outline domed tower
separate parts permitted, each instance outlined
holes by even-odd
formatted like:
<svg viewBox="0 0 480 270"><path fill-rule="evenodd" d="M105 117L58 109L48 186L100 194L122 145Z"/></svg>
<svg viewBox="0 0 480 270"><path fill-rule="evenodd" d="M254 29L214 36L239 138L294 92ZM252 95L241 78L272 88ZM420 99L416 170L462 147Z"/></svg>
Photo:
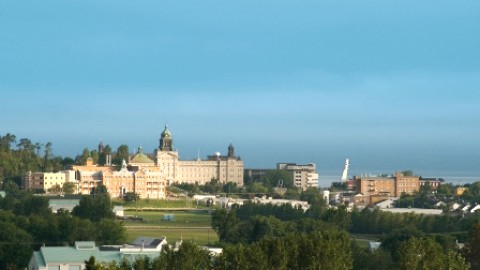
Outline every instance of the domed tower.
<svg viewBox="0 0 480 270"><path fill-rule="evenodd" d="M161 134L160 142L160 146L159 147L160 151L173 151L173 140L172 135L167 126L166 124L164 130Z"/></svg>

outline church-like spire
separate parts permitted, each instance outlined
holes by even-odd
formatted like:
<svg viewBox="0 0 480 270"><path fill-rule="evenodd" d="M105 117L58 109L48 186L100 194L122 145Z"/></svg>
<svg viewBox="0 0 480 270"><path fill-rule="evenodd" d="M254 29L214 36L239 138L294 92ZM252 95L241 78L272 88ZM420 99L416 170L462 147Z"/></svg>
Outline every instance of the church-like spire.
<svg viewBox="0 0 480 270"><path fill-rule="evenodd" d="M160 146L159 147L160 151L173 151L173 140L172 135L167 126L166 124L164 130L161 134L160 142Z"/></svg>

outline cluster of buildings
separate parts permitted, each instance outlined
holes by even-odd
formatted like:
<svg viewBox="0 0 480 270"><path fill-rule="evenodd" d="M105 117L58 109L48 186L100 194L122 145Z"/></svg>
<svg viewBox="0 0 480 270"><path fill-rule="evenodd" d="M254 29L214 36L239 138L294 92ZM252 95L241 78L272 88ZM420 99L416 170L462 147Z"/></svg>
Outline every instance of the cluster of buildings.
<svg viewBox="0 0 480 270"><path fill-rule="evenodd" d="M404 194L413 194L419 192L421 187L425 185L429 185L434 190L438 188L444 181L443 179L431 178L422 178L418 176L406 175L400 172L396 172L395 174L387 176L356 176L352 179L345 181L349 193L345 197L349 197L343 200L347 201L359 206L373 205L391 198L397 198Z"/></svg>
<svg viewBox="0 0 480 270"><path fill-rule="evenodd" d="M227 155L221 155L218 151L205 159L181 160L178 152L174 147L172 134L166 125L160 137L159 146L152 155L144 154L142 148L138 148L137 153L121 163L121 167L111 163L111 155L106 155L106 165L94 164L93 159L89 157L84 165L75 165L69 170L57 172L28 172L23 178L23 185L26 189L47 192L63 186L66 183L73 183L76 194L90 194L95 187L101 184L105 186L112 197L121 197L125 194L130 192L138 194L140 198L162 199L166 197L166 186L175 183L184 183L204 185L214 179L222 183L234 183L239 187L243 186L245 173L254 179L265 175L270 169L249 169L245 170L243 161L240 157L235 155L235 150L232 144L228 146ZM282 169L291 172L293 184L303 190L309 187L318 187L318 175L315 164L298 165L293 163L278 163L276 169ZM104 146L101 142L98 147L98 152L104 155Z"/></svg>
<svg viewBox="0 0 480 270"><path fill-rule="evenodd" d="M173 137L166 125L164 130L161 134L159 147L155 151L152 156L145 155L140 147L136 155L123 162L119 170L111 162L111 157L107 156L105 165L94 164L93 160L89 158L85 165L74 166L69 170L54 173L38 172L28 172L23 179L23 185L26 189L47 191L57 186L61 187L67 182L75 184L75 193L82 194L90 194L95 187L101 184L105 186L112 197L121 197L126 193L130 192L138 194L140 198L162 199L166 197L166 186L175 183L197 183L202 185L215 179L222 183L233 182L239 187L243 186L244 164L240 157L235 155L233 144L229 144L227 155L222 155L218 152L204 159L188 160L181 160L178 152L173 145ZM99 146L99 154L103 152L102 142Z"/></svg>

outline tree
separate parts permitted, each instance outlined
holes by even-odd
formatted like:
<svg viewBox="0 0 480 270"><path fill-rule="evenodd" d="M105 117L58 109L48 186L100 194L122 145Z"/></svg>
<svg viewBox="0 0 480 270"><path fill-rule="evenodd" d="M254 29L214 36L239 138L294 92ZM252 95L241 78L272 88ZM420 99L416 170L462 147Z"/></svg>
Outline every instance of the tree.
<svg viewBox="0 0 480 270"><path fill-rule="evenodd" d="M52 144L51 142L47 142L45 146L45 154L44 158L45 160L49 160L51 158L52 152Z"/></svg>
<svg viewBox="0 0 480 270"><path fill-rule="evenodd" d="M392 254L393 261L398 262L400 257L399 248L403 242L407 241L410 239L415 237L420 238L424 234L417 229L413 227L404 227L394 231L385 237L382 241L381 247L386 250Z"/></svg>
<svg viewBox="0 0 480 270"><path fill-rule="evenodd" d="M310 208L306 211L305 215L308 217L316 219L320 219L328 208L323 198L318 196L314 196L311 201L310 204Z"/></svg>
<svg viewBox="0 0 480 270"><path fill-rule="evenodd" d="M97 263L96 264L96 260L94 256L91 256L88 261L85 261L85 270L101 270L101 266Z"/></svg>
<svg viewBox="0 0 480 270"><path fill-rule="evenodd" d="M98 164L99 158L99 154L97 150L93 150L90 152L90 156L92 159L94 164Z"/></svg>
<svg viewBox="0 0 480 270"><path fill-rule="evenodd" d="M0 136L0 151L3 152L10 152L11 148L11 146L16 140L16 136L9 133L8 133L4 136Z"/></svg>
<svg viewBox="0 0 480 270"><path fill-rule="evenodd" d="M348 231L350 227L351 223L351 218L349 213L344 205L340 205L337 209L327 209L325 212L323 219L327 222L334 224L340 228Z"/></svg>
<svg viewBox="0 0 480 270"><path fill-rule="evenodd" d="M222 190L222 185L219 181L218 179L212 178L210 182L205 183L204 188L203 186L202 190L211 194L216 194L221 192Z"/></svg>
<svg viewBox="0 0 480 270"><path fill-rule="evenodd" d="M347 183L345 182L332 182L331 186L330 191L334 192L339 191L346 191L347 189Z"/></svg>
<svg viewBox="0 0 480 270"><path fill-rule="evenodd" d="M61 226L58 222L58 220L54 214L50 213L51 214L45 214L39 215L35 214L28 217L28 227L26 229L33 238L36 243L64 244L60 238L59 227Z"/></svg>
<svg viewBox="0 0 480 270"><path fill-rule="evenodd" d="M449 251L447 254L446 259L446 265L445 269L465 270L474 269L476 269L472 267L472 269L469 263L468 263L462 255L458 253L453 251Z"/></svg>
<svg viewBox="0 0 480 270"><path fill-rule="evenodd" d="M290 171L286 170L269 170L261 180L263 184L269 188L277 187L279 183L283 183L283 187L289 188L294 186L292 173Z"/></svg>
<svg viewBox="0 0 480 270"><path fill-rule="evenodd" d="M263 185L264 184L258 183L257 182L252 184L247 187L247 192L252 193L259 194L263 194L261 195L268 193L268 188Z"/></svg>
<svg viewBox="0 0 480 270"><path fill-rule="evenodd" d="M36 142L34 146L35 148L37 157L38 156L40 156L40 151L43 145L44 144L40 144L38 141L37 144Z"/></svg>
<svg viewBox="0 0 480 270"><path fill-rule="evenodd" d="M122 224L114 220L108 219L103 219L96 224L96 231L97 235L96 240L100 245L110 245L114 244L123 243L126 241L126 231Z"/></svg>
<svg viewBox="0 0 480 270"><path fill-rule="evenodd" d="M446 269L447 262L446 257L443 251L441 246L433 238L429 237L423 239L414 237L402 243L399 248L399 263L400 269L429 269L433 270L440 269Z"/></svg>
<svg viewBox="0 0 480 270"><path fill-rule="evenodd" d="M110 219L114 219L115 215L112 210L113 208L108 193L104 193L105 186L99 185L94 191L94 195L86 195L81 197L79 204L73 209L72 214L81 218L86 218L91 220L95 222L105 218Z"/></svg>
<svg viewBox="0 0 480 270"><path fill-rule="evenodd" d="M67 194L74 194L76 191L76 185L74 183L70 182L66 182L64 183L62 188L64 193Z"/></svg>
<svg viewBox="0 0 480 270"><path fill-rule="evenodd" d="M99 153L98 162L101 166L104 166L107 162L107 155L111 155L112 154L112 150L110 146L108 144L104 147L103 152Z"/></svg>
<svg viewBox="0 0 480 270"><path fill-rule="evenodd" d="M114 158L112 160L113 164L118 165L116 166L121 166L123 160L128 161L129 159L129 149L127 145L120 145L117 149L117 151Z"/></svg>
<svg viewBox="0 0 480 270"><path fill-rule="evenodd" d="M47 142L45 146L44 152L45 152L43 163L43 170L46 171L53 171L53 167L50 158L51 160L52 154L52 144L51 142Z"/></svg>
<svg viewBox="0 0 480 270"><path fill-rule="evenodd" d="M95 240L96 235L97 231L96 226L88 219L82 219L76 216L72 216L67 213L61 212L56 214L58 221L58 223L62 225L58 228L59 239L64 242L66 242L73 245L75 241L90 241Z"/></svg>
<svg viewBox="0 0 480 270"><path fill-rule="evenodd" d="M65 157L61 162L63 168L66 169L75 164L75 160L69 157Z"/></svg>
<svg viewBox="0 0 480 270"><path fill-rule="evenodd" d="M212 258L208 250L201 249L199 246L192 242L188 241L184 241L177 252L174 254L175 259L172 263L173 269L195 269L204 270L211 269L211 262Z"/></svg>
<svg viewBox="0 0 480 270"><path fill-rule="evenodd" d="M60 193L62 190L62 186L61 186L58 184L57 184L53 186L49 189L46 191L53 193Z"/></svg>
<svg viewBox="0 0 480 270"><path fill-rule="evenodd" d="M124 194L123 199L126 202L131 202L139 200L140 198L139 194L132 192L128 192Z"/></svg>
<svg viewBox="0 0 480 270"><path fill-rule="evenodd" d="M83 150L81 155L77 155L77 157L75 159L75 164L80 165L86 165L86 163L89 157L90 157L90 153L88 149L87 148L83 149Z"/></svg>
<svg viewBox="0 0 480 270"><path fill-rule="evenodd" d="M405 176L414 176L414 172L411 170L407 170L400 172Z"/></svg>
<svg viewBox="0 0 480 270"><path fill-rule="evenodd" d="M32 238L27 232L22 229L18 228L15 224L8 222L0 221L0 265L0 269L22 269L26 267L29 259L32 253L31 242L32 244Z"/></svg>
<svg viewBox="0 0 480 270"><path fill-rule="evenodd" d="M51 211L49 207L48 199L43 197L35 196L30 196L26 195L28 196L23 197L23 198L18 196L16 197L20 199L17 202L15 206L15 213L22 215L28 216L32 214L45 215L46 215L52 212Z"/></svg>
<svg viewBox="0 0 480 270"><path fill-rule="evenodd" d="M212 227L218 234L221 241L229 243L239 243L245 236L240 230L240 222L236 215L236 210L234 209L228 212L226 209L220 209L212 213Z"/></svg>
<svg viewBox="0 0 480 270"><path fill-rule="evenodd" d="M29 139L23 138L22 138L17 146L17 148L18 146L20 151L24 151L29 153L34 154L35 147Z"/></svg>
<svg viewBox="0 0 480 270"><path fill-rule="evenodd" d="M442 183L437 189L437 194L447 196L445 197L449 197L453 196L454 192L454 189L452 184L448 183Z"/></svg>
<svg viewBox="0 0 480 270"><path fill-rule="evenodd" d="M302 191L301 195L300 196L300 200L306 201L310 204L312 204L319 201L323 201L322 191L319 189L315 187L308 187L306 190Z"/></svg>
<svg viewBox="0 0 480 270"><path fill-rule="evenodd" d="M463 251L465 255L465 256L471 265L472 269L480 269L480 244L479 246L480 240L480 223L476 223L471 229L469 233L468 239L465 244L464 250Z"/></svg>

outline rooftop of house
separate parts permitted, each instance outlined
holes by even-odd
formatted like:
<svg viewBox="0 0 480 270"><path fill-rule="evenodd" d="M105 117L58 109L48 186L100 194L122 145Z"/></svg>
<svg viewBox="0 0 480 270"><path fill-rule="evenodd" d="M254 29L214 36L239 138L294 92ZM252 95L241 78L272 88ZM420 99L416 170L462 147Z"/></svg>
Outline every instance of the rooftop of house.
<svg viewBox="0 0 480 270"><path fill-rule="evenodd" d="M92 256L94 256L98 262L102 262L121 261L121 254L116 251L102 251L96 246L94 242L76 242L74 247L67 246L55 247L41 247L39 251L35 251L33 255L39 266L44 267L48 264L63 263L82 263L87 260Z"/></svg>
<svg viewBox="0 0 480 270"><path fill-rule="evenodd" d="M96 246L95 242L91 241L76 241L74 246L67 246L41 247L39 251L34 251L31 260L35 260L40 267L46 267L53 264L82 264L91 257L94 256L97 262L102 263L119 262L125 259L133 261L137 255L153 257L159 256L161 254L157 251L162 245L166 243L166 238L162 237L157 238L145 237L139 237L130 245L124 245Z"/></svg>

